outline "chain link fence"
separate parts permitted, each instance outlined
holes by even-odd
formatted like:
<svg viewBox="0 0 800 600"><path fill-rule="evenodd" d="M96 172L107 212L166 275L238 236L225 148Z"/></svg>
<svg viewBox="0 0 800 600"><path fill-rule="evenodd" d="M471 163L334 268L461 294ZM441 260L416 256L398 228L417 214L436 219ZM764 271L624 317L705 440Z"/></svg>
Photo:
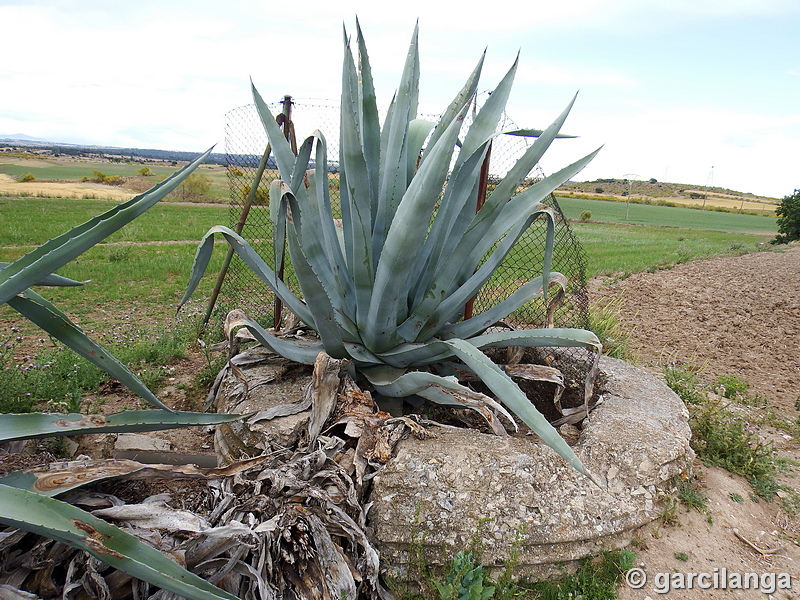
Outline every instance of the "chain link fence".
<svg viewBox="0 0 800 600"><path fill-rule="evenodd" d="M225 138L231 199L230 210L231 227L241 226L241 234L269 264L273 266L272 229L268 200L269 185L278 173L268 165L256 192L255 200L243 224L241 216L268 141L254 105L245 105L232 110L226 116ZM531 300L506 318L503 326L515 328L552 326L587 328L589 324L585 253L563 215L555 197L551 195L548 204L554 208L558 216L555 229L555 245L552 268L566 276L568 283L563 299L548 306L542 299ZM543 219L537 219L523 235L516 246L474 300L472 311L477 314L501 302L522 285L542 273L546 224ZM222 314L233 308L240 308L267 326L279 326L282 314L271 291L235 254L232 259L217 302L217 311ZM291 119L299 142L317 128L326 137L329 164L337 165L339 157L338 105L329 101L293 101L291 108ZM497 136L492 146L489 170L489 191L506 173L532 142L529 138L514 136ZM564 372L568 385L583 381L591 363L591 352L570 348L568 364L555 364ZM300 296L299 287L289 265L282 279ZM499 130L513 130L519 128L506 116L499 125ZM331 185L331 204L338 207L338 185ZM276 115L284 110L284 102L275 102L269 109ZM525 181L527 186L543 176L540 170ZM553 364L556 359L551 355L536 359Z"/></svg>

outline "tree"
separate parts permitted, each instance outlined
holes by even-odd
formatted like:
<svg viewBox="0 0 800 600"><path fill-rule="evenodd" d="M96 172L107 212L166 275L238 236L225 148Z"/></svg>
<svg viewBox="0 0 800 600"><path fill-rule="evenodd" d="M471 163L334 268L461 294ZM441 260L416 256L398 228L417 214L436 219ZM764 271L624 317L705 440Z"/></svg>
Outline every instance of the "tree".
<svg viewBox="0 0 800 600"><path fill-rule="evenodd" d="M800 189L795 189L793 194L783 198L776 211L777 216L778 234L772 243L779 244L788 243L795 240L800 240Z"/></svg>
<svg viewBox="0 0 800 600"><path fill-rule="evenodd" d="M146 166L143 166L137 171L138 175L146 177L153 176L154 174L150 168Z"/></svg>

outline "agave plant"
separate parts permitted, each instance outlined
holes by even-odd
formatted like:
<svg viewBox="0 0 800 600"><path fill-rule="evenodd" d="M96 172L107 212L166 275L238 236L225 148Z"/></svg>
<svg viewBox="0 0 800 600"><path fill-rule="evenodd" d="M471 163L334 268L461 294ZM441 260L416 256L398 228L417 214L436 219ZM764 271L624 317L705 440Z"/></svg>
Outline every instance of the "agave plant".
<svg viewBox="0 0 800 600"><path fill-rule="evenodd" d="M313 363L319 352L348 359L380 395L398 397L417 395L437 403L478 408L499 432L505 432L493 415L498 412L514 423L504 405L577 469L586 472L573 452L513 381L481 351L511 346L601 347L594 333L577 329L538 329L486 333L489 327L530 300L547 295L550 287L564 281L561 275L550 272L554 241L555 212L542 202L556 187L576 174L595 156L595 152L520 192L519 187L559 133L575 99L545 131L524 130L509 133L537 138L492 192L479 212L475 212L480 170L504 110L517 68L516 60L462 135L463 116L474 102L484 57L436 124L417 118L419 86L418 31L415 27L399 87L381 126L366 44L357 23L357 61L345 31L341 105L339 177L341 220L335 219L330 198L326 140L320 131L313 132L294 153L254 85L253 96L281 176L271 184L269 199L274 225L274 271L239 234L222 225L210 229L199 245L184 303L191 295L208 264L218 232L294 314L319 334L318 342L280 339L249 318L241 321L260 342L282 356L303 363ZM538 218L545 219L547 231L542 274L487 311L464 319L464 306L488 280L523 233ZM503 405L466 387L454 378L454 359L477 374ZM296 296L276 275L285 243L303 296Z"/></svg>
<svg viewBox="0 0 800 600"><path fill-rule="evenodd" d="M207 157L206 153L150 190L123 203L37 248L13 263L0 263L0 302L6 303L48 333L122 383L154 406L154 410L128 411L111 416L41 413L0 415L0 442L55 436L124 431L149 431L194 425L208 425L231 422L242 416L174 411L161 402L128 368L90 338L62 312L30 287L39 285L74 286L82 283L54 274L55 271L141 214L173 190ZM135 537L70 504L51 498L32 487L25 478L10 475L0 479L0 523L43 535L87 552L105 563L181 596L196 599L234 600L235 596L227 593L185 569L155 549L138 541ZM80 476L70 477L68 473L62 480L81 480Z"/></svg>

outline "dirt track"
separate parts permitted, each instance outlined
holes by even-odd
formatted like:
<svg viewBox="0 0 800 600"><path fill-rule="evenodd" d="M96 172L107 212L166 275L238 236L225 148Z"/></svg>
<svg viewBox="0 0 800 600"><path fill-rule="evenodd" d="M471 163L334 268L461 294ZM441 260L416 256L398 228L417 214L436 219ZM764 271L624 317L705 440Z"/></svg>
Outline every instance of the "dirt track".
<svg viewBox="0 0 800 600"><path fill-rule="evenodd" d="M720 375L736 374L750 382L750 392L767 396L775 407L792 415L800 393L800 246L793 246L735 257L717 258L678 265L670 270L638 274L614 283L595 281L592 298L600 301L618 298L622 301L621 321L633 331L633 344L640 361L645 364L681 361L699 367L701 379L709 381Z"/></svg>

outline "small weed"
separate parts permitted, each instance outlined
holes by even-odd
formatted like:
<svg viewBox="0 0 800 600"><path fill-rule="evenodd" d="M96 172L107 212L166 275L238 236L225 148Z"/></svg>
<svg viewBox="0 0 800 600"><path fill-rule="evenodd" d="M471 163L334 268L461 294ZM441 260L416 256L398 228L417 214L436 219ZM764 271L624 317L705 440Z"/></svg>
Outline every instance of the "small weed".
<svg viewBox="0 0 800 600"><path fill-rule="evenodd" d="M784 416L771 411L767 411L763 420L764 424L771 426L795 438L800 437L800 418L794 420L788 419Z"/></svg>
<svg viewBox="0 0 800 600"><path fill-rule="evenodd" d="M715 400L709 400L695 372L675 363L664 368L665 379L668 385L690 405L690 422L694 438L692 445L698 456L709 464L722 467L733 473L741 475L747 478L757 496L770 500L781 487L774 478L781 466L772 443L763 441L759 434L760 426L730 412L724 404ZM745 398L750 385L736 375L717 378L718 388L726 397Z"/></svg>
<svg viewBox="0 0 800 600"><path fill-rule="evenodd" d="M537 592L542 600L573 600L580 598L587 600L613 600L616 596L616 589L627 571L631 569L636 556L633 552L626 550L605 552L599 557L582 561L577 571L573 574L565 574L559 582L540 582L532 585L531 589Z"/></svg>
<svg viewBox="0 0 800 600"><path fill-rule="evenodd" d="M769 405L769 401L767 397L757 394L753 395L737 396L735 399L738 403L746 406L750 406L758 408L767 408Z"/></svg>
<svg viewBox="0 0 800 600"><path fill-rule="evenodd" d="M645 550L648 548L646 540L641 537L638 532L631 542L631 546L638 549Z"/></svg>
<svg viewBox="0 0 800 600"><path fill-rule="evenodd" d="M686 402L690 404L699 404L707 399L707 395L705 389L699 379L696 371L681 363L672 363L664 366L663 370L666 384L682 398Z"/></svg>
<svg viewBox="0 0 800 600"><path fill-rule="evenodd" d="M129 261L132 255L131 246L112 246L108 251L108 255L107 255L109 262L116 263Z"/></svg>
<svg viewBox="0 0 800 600"><path fill-rule="evenodd" d="M729 399L735 399L746 396L749 390L749 383L737 375L734 374L730 375L721 375L716 378L712 386L715 391L722 396Z"/></svg>
<svg viewBox="0 0 800 600"><path fill-rule="evenodd" d="M498 578L496 582L496 592L494 598L497 600L512 600L521 596L521 588L514 582L513 575L519 563L519 555L522 544L525 538L526 529L526 525L522 524L515 537L510 553L509 558L503 571Z"/></svg>
<svg viewBox="0 0 800 600"><path fill-rule="evenodd" d="M688 562L689 558L688 554L684 552L675 552L674 555L675 558L683 562Z"/></svg>
<svg viewBox="0 0 800 600"><path fill-rule="evenodd" d="M678 481L677 488L678 498L688 507L702 512L706 512L706 503L707 499L701 490L701 486L698 480L693 476L687 479Z"/></svg>
<svg viewBox="0 0 800 600"><path fill-rule="evenodd" d="M441 600L487 600L493 596L496 588L484 580L483 568L474 558L472 552L461 551L452 559L449 569L443 580L434 579L433 583L437 590Z"/></svg>
<svg viewBox="0 0 800 600"><path fill-rule="evenodd" d="M595 333L603 344L603 351L606 355L624 360L631 360L633 356L631 345L631 332L625 329L620 320L620 315L622 311L622 301L618 299L602 306L595 304L590 306L589 317L589 329Z"/></svg>
<svg viewBox="0 0 800 600"><path fill-rule="evenodd" d="M733 501L737 503L742 504L744 503L744 499L740 494L736 493L729 493L729 498Z"/></svg>
<svg viewBox="0 0 800 600"><path fill-rule="evenodd" d="M678 522L678 508L679 504L677 499L671 496L666 496L663 501L664 503L659 519L663 525L676 525Z"/></svg>
<svg viewBox="0 0 800 600"><path fill-rule="evenodd" d="M800 493L786 485L783 490L787 494L782 499L782 504L785 510L791 515L795 515L800 514Z"/></svg>

